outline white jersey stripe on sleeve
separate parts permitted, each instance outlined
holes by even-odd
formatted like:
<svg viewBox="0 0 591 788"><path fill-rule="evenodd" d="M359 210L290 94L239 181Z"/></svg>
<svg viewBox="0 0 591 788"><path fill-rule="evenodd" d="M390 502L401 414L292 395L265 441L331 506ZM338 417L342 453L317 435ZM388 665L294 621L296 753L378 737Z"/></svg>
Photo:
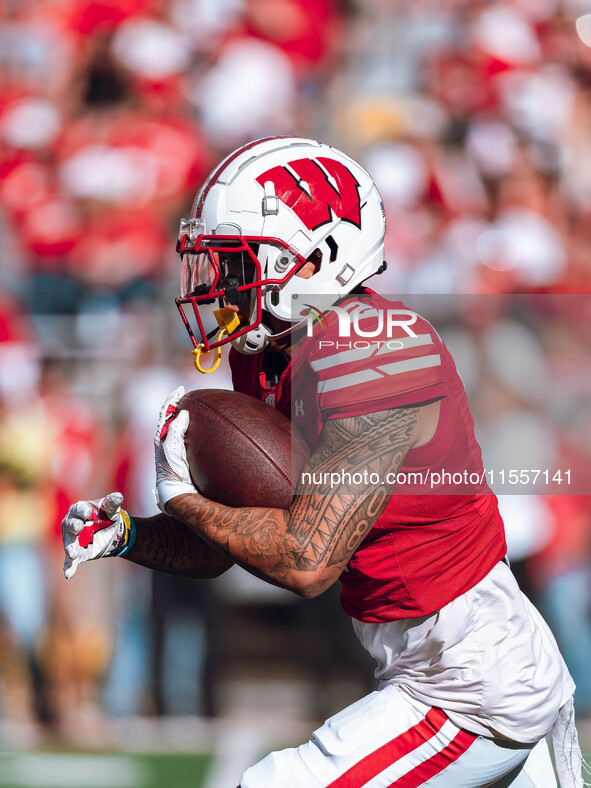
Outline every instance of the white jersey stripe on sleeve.
<svg viewBox="0 0 591 788"><path fill-rule="evenodd" d="M343 364L355 361L361 361L369 357L377 350L375 345L371 345L367 347L354 348L333 354L324 358L311 362L312 369L316 372Z"/></svg>
<svg viewBox="0 0 591 788"><path fill-rule="evenodd" d="M383 376L379 372L372 370L361 370L361 371L333 378L328 380L319 381L318 386L318 393L323 394L329 392L367 383L373 381L381 379Z"/></svg>
<svg viewBox="0 0 591 788"><path fill-rule="evenodd" d="M391 376L441 365L441 356L437 354L385 364L379 367L383 374L374 370L364 370L319 381L318 386L318 393L323 394L367 383L381 379L385 376Z"/></svg>
<svg viewBox="0 0 591 788"><path fill-rule="evenodd" d="M370 357L374 354L377 356L395 352L412 347L422 346L433 344L433 339L428 333L419 335L374 342L370 339L366 340L371 344L365 347L353 348L332 354L324 358L311 362L312 369L317 372L336 366L356 361L360 361Z"/></svg>
<svg viewBox="0 0 591 788"><path fill-rule="evenodd" d="M402 338L398 338L384 342L379 348L376 355L380 355L397 350L405 349L413 347L424 346L433 344L433 337L429 334L418 334L420 335L410 336ZM390 344L392 344L398 343L399 347L394 347L390 348Z"/></svg>
<svg viewBox="0 0 591 788"><path fill-rule="evenodd" d="M441 365L441 356L438 354L434 354L416 358L394 362L380 366L379 369L389 375L393 375L437 366Z"/></svg>

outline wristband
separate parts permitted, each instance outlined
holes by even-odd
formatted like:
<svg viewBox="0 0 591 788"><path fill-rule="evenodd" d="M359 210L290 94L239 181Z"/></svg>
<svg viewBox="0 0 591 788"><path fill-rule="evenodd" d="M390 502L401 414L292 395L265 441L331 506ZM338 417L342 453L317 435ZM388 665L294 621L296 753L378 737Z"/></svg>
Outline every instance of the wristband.
<svg viewBox="0 0 591 788"><path fill-rule="evenodd" d="M120 509L120 517L125 529L121 542L123 545L122 549L116 552L115 554L120 557L124 555L131 550L135 542L136 534L136 527L133 519L126 510Z"/></svg>

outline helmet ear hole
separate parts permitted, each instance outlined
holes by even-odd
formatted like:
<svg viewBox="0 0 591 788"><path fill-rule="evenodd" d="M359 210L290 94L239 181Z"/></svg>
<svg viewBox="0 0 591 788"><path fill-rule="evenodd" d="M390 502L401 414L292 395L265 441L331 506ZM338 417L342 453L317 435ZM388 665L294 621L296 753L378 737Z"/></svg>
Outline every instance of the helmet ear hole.
<svg viewBox="0 0 591 788"><path fill-rule="evenodd" d="M301 271L303 278L309 279L320 271L323 257L322 251L317 247L307 258L306 263Z"/></svg>
<svg viewBox="0 0 591 788"><path fill-rule="evenodd" d="M306 262L314 264L314 270L303 278L310 278L319 272L322 266L324 255L320 248L318 246L307 258ZM338 245L331 234L325 240L329 253L329 262L332 263L337 259L338 249Z"/></svg>
<svg viewBox="0 0 591 788"><path fill-rule="evenodd" d="M329 260L332 264L337 258L338 250L338 245L334 239L332 235L326 236L326 243L329 248L330 252L330 256Z"/></svg>

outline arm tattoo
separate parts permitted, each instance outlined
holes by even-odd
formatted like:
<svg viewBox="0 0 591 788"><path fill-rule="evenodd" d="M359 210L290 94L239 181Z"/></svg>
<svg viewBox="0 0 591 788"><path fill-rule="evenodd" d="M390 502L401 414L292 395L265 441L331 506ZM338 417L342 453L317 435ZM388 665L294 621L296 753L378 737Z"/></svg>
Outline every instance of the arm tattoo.
<svg viewBox="0 0 591 788"><path fill-rule="evenodd" d="M418 408L406 408L374 413L359 417L328 421L325 427L321 447L312 458L307 469L315 485L313 493L308 494L301 488L292 508L292 532L302 547L301 561L324 560L328 566L339 566L343 568L386 506L394 485L385 483L387 475L398 471L412 442L418 418ZM342 482L336 487L332 486L330 471L337 471ZM362 479L361 484L354 484L355 474ZM322 522L331 526L323 529Z"/></svg>
<svg viewBox="0 0 591 788"><path fill-rule="evenodd" d="M219 576L234 563L205 542L200 536L178 520L163 514L148 518L133 517L136 527L136 540L132 549L124 557L133 562L149 568L184 577L196 579L205 579Z"/></svg>
<svg viewBox="0 0 591 788"><path fill-rule="evenodd" d="M350 418L330 420L325 424L320 446L303 470L294 501L289 510L258 508L233 509L194 495L177 496L169 505L174 515L239 564L270 582L289 587L291 577L296 573L321 571L326 575L326 588L338 577L387 504L395 484L386 482L387 474L394 478L415 438L420 407L393 409ZM340 482L335 484L335 474L339 475Z"/></svg>

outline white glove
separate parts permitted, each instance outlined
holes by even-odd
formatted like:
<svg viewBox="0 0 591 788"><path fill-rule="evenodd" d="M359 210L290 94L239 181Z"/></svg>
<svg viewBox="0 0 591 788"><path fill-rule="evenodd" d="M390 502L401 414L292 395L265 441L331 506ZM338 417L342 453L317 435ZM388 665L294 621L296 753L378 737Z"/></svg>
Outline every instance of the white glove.
<svg viewBox="0 0 591 788"><path fill-rule="evenodd" d="M132 519L127 512L121 509L123 495L118 492L113 492L101 499L83 501L79 501L71 506L62 521L62 535L65 553L64 572L66 579L72 579L80 563L111 555L121 555L131 548L135 540L135 526Z"/></svg>
<svg viewBox="0 0 591 788"><path fill-rule="evenodd" d="M163 405L160 412L158 425L154 441L155 450L156 482L155 496L157 504L161 511L166 513L166 504L173 498L182 494L198 492L191 480L186 453L184 438L189 422L189 412L185 410L178 410L177 405L185 393L184 387L180 386L176 391L172 393Z"/></svg>

